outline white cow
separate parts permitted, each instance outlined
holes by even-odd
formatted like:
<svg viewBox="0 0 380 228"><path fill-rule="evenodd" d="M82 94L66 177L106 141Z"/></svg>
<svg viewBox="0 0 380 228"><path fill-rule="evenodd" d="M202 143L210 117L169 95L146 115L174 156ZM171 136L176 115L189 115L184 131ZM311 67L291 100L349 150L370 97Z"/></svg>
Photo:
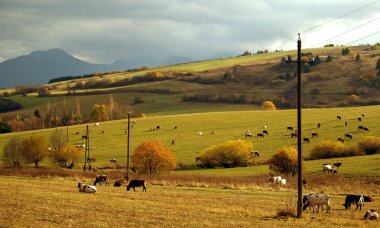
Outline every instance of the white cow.
<svg viewBox="0 0 380 228"><path fill-rule="evenodd" d="M99 126L101 125L97 122L96 124L95 122L95 126Z"/></svg>
<svg viewBox="0 0 380 228"><path fill-rule="evenodd" d="M203 134L203 132L198 132L197 135L202 136Z"/></svg>
<svg viewBox="0 0 380 228"><path fill-rule="evenodd" d="M285 186L286 184L286 179L281 179L279 182L279 183L281 186Z"/></svg>
<svg viewBox="0 0 380 228"><path fill-rule="evenodd" d="M372 209L373 210L369 210L365 213L364 218L364 220L377 220L379 216L378 213L377 211L376 213L376 211Z"/></svg>
<svg viewBox="0 0 380 228"><path fill-rule="evenodd" d="M78 183L78 188L80 192L91 193L95 193L97 192L97 188L95 186L85 185L87 184Z"/></svg>
<svg viewBox="0 0 380 228"><path fill-rule="evenodd" d="M330 195L322 193L318 193L314 194L310 194L305 196L303 200L303 210L304 210L309 207L311 207L315 208L318 213L319 211L317 206L321 206L325 205L327 206L327 210L326 213L331 213L330 209L331 209L330 203L330 199L331 199ZM314 209L313 210L314 212Z"/></svg>

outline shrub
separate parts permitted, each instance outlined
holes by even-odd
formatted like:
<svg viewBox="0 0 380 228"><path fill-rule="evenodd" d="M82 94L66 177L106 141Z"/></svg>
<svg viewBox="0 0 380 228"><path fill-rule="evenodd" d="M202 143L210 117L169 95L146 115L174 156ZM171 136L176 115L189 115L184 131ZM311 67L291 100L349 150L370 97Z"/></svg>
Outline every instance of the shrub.
<svg viewBox="0 0 380 228"><path fill-rule="evenodd" d="M135 97L134 100L134 102L132 103L137 104L144 103L144 100L140 97Z"/></svg>
<svg viewBox="0 0 380 228"><path fill-rule="evenodd" d="M361 60L361 56L358 54L357 54L355 59L356 61L360 61Z"/></svg>
<svg viewBox="0 0 380 228"><path fill-rule="evenodd" d="M359 150L368 155L380 153L380 137L372 136L365 136L358 142L358 146Z"/></svg>
<svg viewBox="0 0 380 228"><path fill-rule="evenodd" d="M362 155L363 154L354 147L348 147L344 145L344 144L340 142L336 142L328 140L325 140L314 146L311 150L310 154L309 159L322 159L327 158L344 157L360 155Z"/></svg>
<svg viewBox="0 0 380 228"><path fill-rule="evenodd" d="M16 139L12 139L4 146L3 153L4 161L12 167L15 168L20 168L24 165L25 161L24 150L24 144L22 140Z"/></svg>
<svg viewBox="0 0 380 228"><path fill-rule="evenodd" d="M295 148L291 147L282 147L272 156L268 162L269 166L269 168L273 171L277 173L280 173L288 175L290 174L293 176L297 174L298 172L298 157L297 151ZM304 167L303 165L302 170Z"/></svg>
<svg viewBox="0 0 380 228"><path fill-rule="evenodd" d="M0 112L4 112L11 111L19 109L21 109L24 107L21 104L14 101L10 99L2 98L0 98Z"/></svg>
<svg viewBox="0 0 380 228"><path fill-rule="evenodd" d="M251 152L253 148L252 143L242 140L231 140L209 147L202 152L201 153L201 163L210 168L218 167L222 167L226 168L244 166L251 164L252 160Z"/></svg>
<svg viewBox="0 0 380 228"><path fill-rule="evenodd" d="M265 110L276 110L276 108L275 104L271 101L266 101L262 103L262 109Z"/></svg>
<svg viewBox="0 0 380 228"><path fill-rule="evenodd" d="M332 57L333 56L329 55L328 56L326 59L326 63L331 62L332 61Z"/></svg>
<svg viewBox="0 0 380 228"><path fill-rule="evenodd" d="M351 104L358 104L361 100L360 96L354 95L354 94L349 96L351 97L349 99Z"/></svg>
<svg viewBox="0 0 380 228"><path fill-rule="evenodd" d="M23 142L25 143L24 150L24 154L26 158L27 161L35 164L35 167L38 167L39 163L47 156L48 156L48 145L46 141L42 136L32 135L31 137Z"/></svg>
<svg viewBox="0 0 380 228"><path fill-rule="evenodd" d="M139 145L134 152L132 159L132 164L136 169L138 171L142 173L159 174L160 172L172 170L176 167L176 160L175 156L172 151L164 147L164 146L160 141L156 140L152 140L150 141L146 141Z"/></svg>
<svg viewBox="0 0 380 228"><path fill-rule="evenodd" d="M0 134L3 133L11 133L13 130L11 125L6 122L0 122Z"/></svg>
<svg viewBox="0 0 380 228"><path fill-rule="evenodd" d="M377 61L376 65L376 69L380 69L380 57Z"/></svg>
<svg viewBox="0 0 380 228"><path fill-rule="evenodd" d="M163 77L164 76L162 72L156 71L150 71L152 72L148 72L144 75L146 76L149 77Z"/></svg>
<svg viewBox="0 0 380 228"><path fill-rule="evenodd" d="M73 168L77 161L82 157L83 153L83 149L70 145L65 145L62 147L52 152L52 157L54 161L55 162L60 166L66 168Z"/></svg>

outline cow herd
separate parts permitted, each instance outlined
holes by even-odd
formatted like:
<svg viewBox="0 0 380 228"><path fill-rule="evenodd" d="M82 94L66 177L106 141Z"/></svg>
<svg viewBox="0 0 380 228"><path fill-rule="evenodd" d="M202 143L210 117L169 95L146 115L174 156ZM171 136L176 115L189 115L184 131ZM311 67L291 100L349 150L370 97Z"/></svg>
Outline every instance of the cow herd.
<svg viewBox="0 0 380 228"><path fill-rule="evenodd" d="M303 198L303 210L304 212L307 208L312 209L318 213L320 208L321 208L323 212L323 206L327 207L326 213L331 213L331 196L322 192L321 193L309 194L305 195ZM351 208L351 204L355 204L356 206L356 210L361 210L364 205L364 202L374 202L375 200L372 196L368 195L369 196L365 196L360 194L348 194L350 195L346 195L345 200L343 205L346 210L350 210ZM374 220L378 219L378 212L377 212L373 209L371 209L366 212L364 216L364 219Z"/></svg>
<svg viewBox="0 0 380 228"><path fill-rule="evenodd" d="M78 183L78 186L79 192L90 193L96 193L97 191L96 184L102 185L102 183L105 183L106 186L109 186L110 182L109 177L108 179L107 175L97 175L94 182L94 185L87 185L82 183ZM142 187L143 191L146 192L146 185L147 185L145 180L140 180L134 179L133 181L132 179L126 187L126 188L128 192L131 188L135 191L136 191L135 187ZM118 187L122 186L125 182L124 180L119 180L114 182L114 187Z"/></svg>

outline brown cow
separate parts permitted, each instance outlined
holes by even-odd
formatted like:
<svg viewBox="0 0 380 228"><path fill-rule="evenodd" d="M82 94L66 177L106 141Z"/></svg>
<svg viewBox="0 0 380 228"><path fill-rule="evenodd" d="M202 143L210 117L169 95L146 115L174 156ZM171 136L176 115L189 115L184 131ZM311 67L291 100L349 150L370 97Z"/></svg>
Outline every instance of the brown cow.
<svg viewBox="0 0 380 228"><path fill-rule="evenodd" d="M257 138L261 137L262 139L264 136L264 134L262 133L258 133L257 136Z"/></svg>
<svg viewBox="0 0 380 228"><path fill-rule="evenodd" d="M100 186L102 182L106 182L104 183L109 186L109 178L105 175L97 175L96 179L94 183L95 187L98 182L99 184Z"/></svg>
<svg viewBox="0 0 380 228"><path fill-rule="evenodd" d="M294 131L294 128L290 126L286 128L288 129L286 130Z"/></svg>
<svg viewBox="0 0 380 228"><path fill-rule="evenodd" d="M292 133L291 136L291 138L295 138L293 137L297 138L298 137L297 133Z"/></svg>
<svg viewBox="0 0 380 228"><path fill-rule="evenodd" d="M309 143L310 143L310 142L309 138L303 138L303 141Z"/></svg>
<svg viewBox="0 0 380 228"><path fill-rule="evenodd" d="M319 136L317 132L312 132L311 134L312 138L318 137Z"/></svg>

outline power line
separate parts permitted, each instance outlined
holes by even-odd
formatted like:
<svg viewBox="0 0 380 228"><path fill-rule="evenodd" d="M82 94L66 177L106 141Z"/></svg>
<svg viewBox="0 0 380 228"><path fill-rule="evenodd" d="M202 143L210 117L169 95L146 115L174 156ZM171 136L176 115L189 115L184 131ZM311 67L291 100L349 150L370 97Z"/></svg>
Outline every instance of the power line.
<svg viewBox="0 0 380 228"><path fill-rule="evenodd" d="M364 26L379 19L380 19L380 17L377 18L372 20L356 27L346 31L340 34L335 36L323 41L323 42L318 43L310 46L310 47L314 47L318 45L322 44L328 41L343 35L352 31L359 28Z"/></svg>
<svg viewBox="0 0 380 228"><path fill-rule="evenodd" d="M353 10L349 12L332 19L318 25L316 25L310 28L303 31L300 32L303 33L304 33L319 27L332 22L348 15L358 11L369 6L377 3L380 2L380 0L378 0L373 2L356 9Z"/></svg>
<svg viewBox="0 0 380 228"><path fill-rule="evenodd" d="M327 21L317 25L311 27L307 29L300 32L301 33L305 33L314 29L322 26L337 20L341 18L351 14L355 12L359 11L367 7L377 3L380 2L380 0L378 0L373 2L372 2L361 7L357 8L339 16ZM296 34L295 36L289 39L275 49L275 50L279 50L281 47L285 45L290 41L296 38L297 36Z"/></svg>
<svg viewBox="0 0 380 228"><path fill-rule="evenodd" d="M374 35L378 33L380 33L380 30L371 34L358 39L353 41L346 44L344 45L346 46L353 43L364 39Z"/></svg>

